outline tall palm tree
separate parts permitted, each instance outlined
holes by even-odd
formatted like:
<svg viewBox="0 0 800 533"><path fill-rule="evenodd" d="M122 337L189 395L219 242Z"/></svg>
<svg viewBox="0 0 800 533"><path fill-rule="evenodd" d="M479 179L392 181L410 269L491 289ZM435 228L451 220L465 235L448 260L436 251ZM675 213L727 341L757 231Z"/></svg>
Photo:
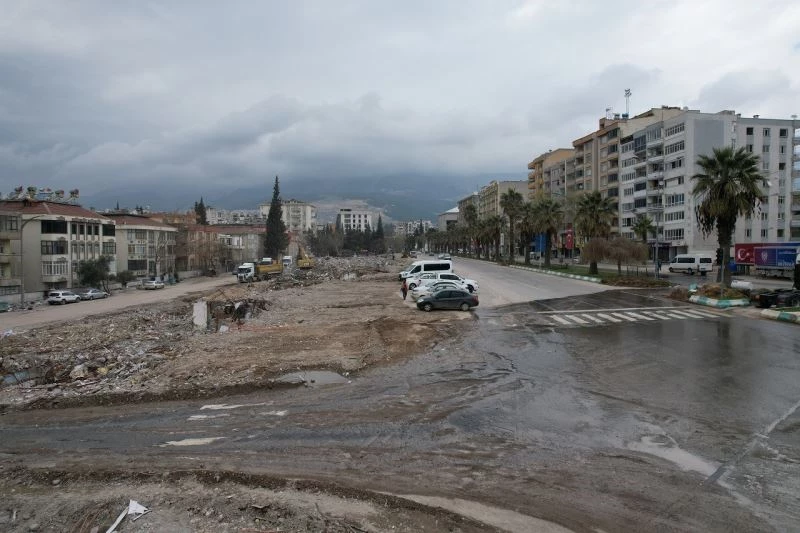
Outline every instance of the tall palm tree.
<svg viewBox="0 0 800 533"><path fill-rule="evenodd" d="M471 255L472 242L476 237L478 226L478 216L477 207L472 203L470 203L465 207L463 216L467 226L467 232L470 240L467 249L469 249Z"/></svg>
<svg viewBox="0 0 800 533"><path fill-rule="evenodd" d="M646 216L639 217L636 222L632 227L634 234L640 237L643 243L647 244L647 235L651 233L655 233L656 229L653 223L653 221L649 216L645 215Z"/></svg>
<svg viewBox="0 0 800 533"><path fill-rule="evenodd" d="M524 199L521 193L509 188L507 192L501 194L499 204L508 220L509 226L509 238L508 242L509 250L509 260L513 263L515 256L516 249L515 230L515 225L517 220L522 216L524 205Z"/></svg>
<svg viewBox="0 0 800 533"><path fill-rule="evenodd" d="M580 197L576 205L575 218L575 222L576 228L580 235L588 240L607 237L610 233L611 224L616 213L612 198L604 198L599 191L594 191L586 193ZM590 263L590 267L589 274L597 275L597 261L593 259Z"/></svg>
<svg viewBox="0 0 800 533"><path fill-rule="evenodd" d="M520 233L524 241L524 260L525 264L530 264L530 244L537 231L535 223L536 211L534 207L535 202L525 202L519 226Z"/></svg>
<svg viewBox="0 0 800 533"><path fill-rule="evenodd" d="M494 242L495 258L496 262L501 260L500 253L500 240L502 232L505 227L505 219L500 215L493 215L484 220L484 237L486 238L487 248L487 259L488 257L488 244Z"/></svg>
<svg viewBox="0 0 800 533"><path fill-rule="evenodd" d="M542 198L535 203L533 208L535 213L534 220L534 226L538 232L545 234L545 249L544 266L549 269L552 249L552 237L557 234L558 230L562 225L564 217L564 211L561 204L551 198Z"/></svg>
<svg viewBox="0 0 800 533"><path fill-rule="evenodd" d="M701 171L690 178L695 182L692 192L696 199L696 217L701 231L706 236L717 230L718 243L723 255L722 274L722 281L726 286L730 286L730 273L725 267L728 262L732 237L738 216L752 215L762 194L761 185L766 185L766 178L760 174L758 167L758 157L742 148L714 148L711 156L699 155L696 162Z"/></svg>

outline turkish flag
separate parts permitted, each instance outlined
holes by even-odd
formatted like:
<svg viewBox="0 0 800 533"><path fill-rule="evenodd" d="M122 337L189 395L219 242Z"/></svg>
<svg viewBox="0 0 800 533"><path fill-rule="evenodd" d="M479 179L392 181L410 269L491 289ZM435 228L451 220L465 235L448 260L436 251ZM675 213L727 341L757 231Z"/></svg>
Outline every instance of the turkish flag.
<svg viewBox="0 0 800 533"><path fill-rule="evenodd" d="M574 248L574 240L573 231L572 229L568 229L566 235L566 248L570 250Z"/></svg>

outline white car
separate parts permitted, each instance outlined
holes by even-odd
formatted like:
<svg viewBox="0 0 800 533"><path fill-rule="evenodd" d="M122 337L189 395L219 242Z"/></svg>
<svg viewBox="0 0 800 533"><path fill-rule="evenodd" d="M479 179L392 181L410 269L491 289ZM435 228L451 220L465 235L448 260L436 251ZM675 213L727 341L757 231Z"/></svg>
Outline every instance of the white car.
<svg viewBox="0 0 800 533"><path fill-rule="evenodd" d="M165 286L163 282L156 280L142 280L140 287L141 289L148 290L163 289Z"/></svg>
<svg viewBox="0 0 800 533"><path fill-rule="evenodd" d="M55 290L48 293L47 303L51 305L72 303L80 301L79 295L71 291L65 290Z"/></svg>
<svg viewBox="0 0 800 533"><path fill-rule="evenodd" d="M470 293L477 292L479 288L477 281L470 279L461 277L456 274L448 272L430 272L411 277L407 279L408 290L412 290L418 286L434 283L440 281L450 281L456 283L462 289L469 291Z"/></svg>
<svg viewBox="0 0 800 533"><path fill-rule="evenodd" d="M434 283L420 285L411 290L411 297L414 302L420 298L421 298L443 289L456 289L463 290L463 286L451 281L438 281Z"/></svg>

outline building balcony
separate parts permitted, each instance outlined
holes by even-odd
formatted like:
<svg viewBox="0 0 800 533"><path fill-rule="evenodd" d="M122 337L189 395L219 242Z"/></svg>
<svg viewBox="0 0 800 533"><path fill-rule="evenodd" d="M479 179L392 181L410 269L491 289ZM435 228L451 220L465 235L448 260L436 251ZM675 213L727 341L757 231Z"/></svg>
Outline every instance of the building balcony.
<svg viewBox="0 0 800 533"><path fill-rule="evenodd" d="M793 228L800 228L800 218L793 218L791 221L790 226Z"/></svg>
<svg viewBox="0 0 800 533"><path fill-rule="evenodd" d="M67 274L60 274L58 275L41 275L42 282L47 283L52 283L67 282Z"/></svg>
<svg viewBox="0 0 800 533"><path fill-rule="evenodd" d="M0 240L19 240L20 238L20 232L16 230L9 231L5 230L6 231L0 231Z"/></svg>
<svg viewBox="0 0 800 533"><path fill-rule="evenodd" d="M16 263L17 261L17 257L15 254L9 253L0 253L0 264L7 264Z"/></svg>
<svg viewBox="0 0 800 533"><path fill-rule="evenodd" d="M647 142L647 147L662 145L663 145L663 138L657 138L659 139L654 139Z"/></svg>
<svg viewBox="0 0 800 533"><path fill-rule="evenodd" d="M4 277L0 279L0 287L6 287L21 286L21 279L14 277Z"/></svg>

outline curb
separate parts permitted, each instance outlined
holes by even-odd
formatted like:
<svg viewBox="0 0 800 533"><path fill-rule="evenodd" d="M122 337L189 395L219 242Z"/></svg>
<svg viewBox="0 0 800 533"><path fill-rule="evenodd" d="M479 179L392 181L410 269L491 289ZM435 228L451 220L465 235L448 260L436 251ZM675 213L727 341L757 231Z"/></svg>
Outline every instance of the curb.
<svg viewBox="0 0 800 533"><path fill-rule="evenodd" d="M720 300L697 295L689 297L689 301L692 303L723 309L731 307L742 307L749 306L750 302L746 299L732 299Z"/></svg>
<svg viewBox="0 0 800 533"><path fill-rule="evenodd" d="M800 313L793 313L781 311L771 310L766 309L760 312L762 317L780 321L783 321L796 323L800 323Z"/></svg>
<svg viewBox="0 0 800 533"><path fill-rule="evenodd" d="M589 276L584 276L573 274L565 273L532 267L528 267L516 265L508 265L512 268L527 270L532 272L568 278L596 283L602 283L602 279Z"/></svg>

